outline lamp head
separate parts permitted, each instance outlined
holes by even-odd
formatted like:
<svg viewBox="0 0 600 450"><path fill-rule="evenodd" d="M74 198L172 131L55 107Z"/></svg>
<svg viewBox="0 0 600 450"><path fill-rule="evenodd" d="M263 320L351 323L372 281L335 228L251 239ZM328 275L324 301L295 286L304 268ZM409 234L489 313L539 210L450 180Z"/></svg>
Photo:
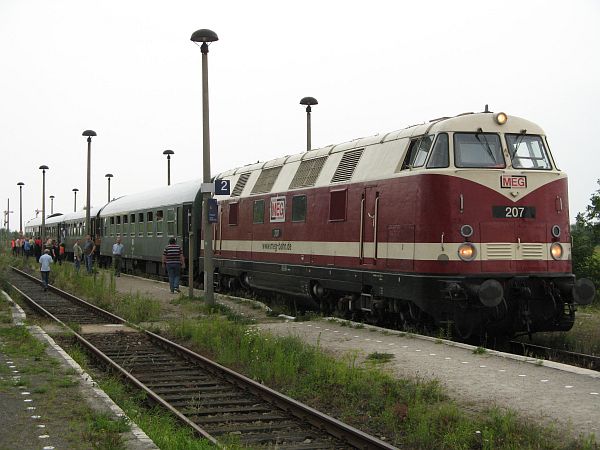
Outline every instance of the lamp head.
<svg viewBox="0 0 600 450"><path fill-rule="evenodd" d="M77 192L80 190L77 188L73 188L72 190L73 192Z"/></svg>
<svg viewBox="0 0 600 450"><path fill-rule="evenodd" d="M108 178L109 178L109 179L113 177L113 174L109 173L108 173L104 176Z"/></svg>
<svg viewBox="0 0 600 450"><path fill-rule="evenodd" d="M166 150L162 152L164 153L163 154L168 156L169 158L169 156L174 154L174 151L172 150Z"/></svg>
<svg viewBox="0 0 600 450"><path fill-rule="evenodd" d="M95 131L91 130L85 130L82 134L82 136L92 137L93 136L97 136L97 133Z"/></svg>
<svg viewBox="0 0 600 450"><path fill-rule="evenodd" d="M38 168L41 170L49 170L49 167L45 165L42 165Z"/></svg>
<svg viewBox="0 0 600 450"><path fill-rule="evenodd" d="M214 31L207 29L199 29L192 34L190 39L194 42L206 43L213 42L218 40L218 36Z"/></svg>
<svg viewBox="0 0 600 450"><path fill-rule="evenodd" d="M23 186L26 184L22 182L18 182L17 185L19 186Z"/></svg>
<svg viewBox="0 0 600 450"><path fill-rule="evenodd" d="M303 105L311 106L312 105L317 105L318 103L318 101L313 97L305 97L301 99L300 104Z"/></svg>

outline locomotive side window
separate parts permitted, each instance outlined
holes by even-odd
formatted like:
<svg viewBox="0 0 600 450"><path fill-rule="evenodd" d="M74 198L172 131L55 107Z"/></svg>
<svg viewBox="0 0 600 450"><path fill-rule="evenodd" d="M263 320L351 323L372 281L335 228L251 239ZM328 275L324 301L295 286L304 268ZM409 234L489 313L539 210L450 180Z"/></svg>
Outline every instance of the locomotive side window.
<svg viewBox="0 0 600 450"><path fill-rule="evenodd" d="M264 200L258 200L254 202L253 209L253 223L256 224L260 224L264 223Z"/></svg>
<svg viewBox="0 0 600 450"><path fill-rule="evenodd" d="M235 202L237 203L230 203L229 206L229 218L228 222L229 226L238 225L239 215L239 203Z"/></svg>
<svg viewBox="0 0 600 450"><path fill-rule="evenodd" d="M330 191L330 196L329 221L346 221L347 201L347 189L342 190Z"/></svg>
<svg viewBox="0 0 600 450"><path fill-rule="evenodd" d="M454 144L455 166L461 168L502 168L506 167L502 152L499 135L492 133L454 133Z"/></svg>
<svg viewBox="0 0 600 450"><path fill-rule="evenodd" d="M307 206L307 202L306 195L301 195L299 196L294 196L292 199L292 222L305 222L306 218Z"/></svg>
<svg viewBox="0 0 600 450"><path fill-rule="evenodd" d="M431 155L427 164L427 168L444 168L449 167L449 146L448 135L445 133L440 133L437 137Z"/></svg>
<svg viewBox="0 0 600 450"><path fill-rule="evenodd" d="M505 136L508 146L509 153L511 157L513 168L521 168L541 170L546 170L551 169L551 164L546 149L540 136L520 134L506 134Z"/></svg>

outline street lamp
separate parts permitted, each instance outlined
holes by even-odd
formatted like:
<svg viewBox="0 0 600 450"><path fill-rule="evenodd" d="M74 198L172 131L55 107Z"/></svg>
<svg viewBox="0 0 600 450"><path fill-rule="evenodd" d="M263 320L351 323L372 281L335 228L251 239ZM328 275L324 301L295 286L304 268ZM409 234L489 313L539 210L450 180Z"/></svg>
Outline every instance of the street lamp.
<svg viewBox="0 0 600 450"><path fill-rule="evenodd" d="M209 118L208 85L208 65L207 56L209 43L217 41L218 37L216 33L207 29L201 29L194 32L191 37L191 40L201 47L202 59L202 94L203 116L203 187L211 182L210 157ZM210 190L203 189L202 213L204 233L204 284L205 300L207 304L214 305L214 295L213 276L214 268L212 242L213 237L212 224L210 224L208 215L209 209L208 201L211 196ZM190 281L190 293L192 283Z"/></svg>
<svg viewBox="0 0 600 450"><path fill-rule="evenodd" d="M45 245L45 214L46 216L45 209L45 174L46 170L49 170L49 167L45 165L41 165L38 169L42 170L43 175L42 188L42 214L41 235L42 245Z"/></svg>
<svg viewBox="0 0 600 450"><path fill-rule="evenodd" d="M113 174L109 173L105 175L108 181L108 202L110 202L110 197L111 199L110 193L110 189L111 179L113 176Z"/></svg>
<svg viewBox="0 0 600 450"><path fill-rule="evenodd" d="M24 185L24 183L22 182L18 182L17 185L19 186L20 194L20 223L19 232L21 236L23 234L22 219L22 188Z"/></svg>
<svg viewBox="0 0 600 450"><path fill-rule="evenodd" d="M51 201L51 216L53 213L53 201L55 197L54 195L50 195L49 197Z"/></svg>
<svg viewBox="0 0 600 450"><path fill-rule="evenodd" d="M77 192L80 191L76 188L73 188L72 190L74 194L74 212L76 212L76 200Z"/></svg>
<svg viewBox="0 0 600 450"><path fill-rule="evenodd" d="M170 163L171 155L175 154L173 150L166 150L162 152L164 153L162 154L167 155L167 175L168 187L170 184Z"/></svg>
<svg viewBox="0 0 600 450"><path fill-rule="evenodd" d="M91 197L90 193L91 173L91 140L92 136L97 136L96 132L92 130L85 130L82 134L82 136L86 136L88 145L87 148L87 185L86 212L85 235L89 234L91 237L90 207Z"/></svg>
<svg viewBox="0 0 600 450"><path fill-rule="evenodd" d="M307 151L311 150L311 105L317 105L318 101L313 97L303 97L300 102L301 105L306 105L307 121Z"/></svg>

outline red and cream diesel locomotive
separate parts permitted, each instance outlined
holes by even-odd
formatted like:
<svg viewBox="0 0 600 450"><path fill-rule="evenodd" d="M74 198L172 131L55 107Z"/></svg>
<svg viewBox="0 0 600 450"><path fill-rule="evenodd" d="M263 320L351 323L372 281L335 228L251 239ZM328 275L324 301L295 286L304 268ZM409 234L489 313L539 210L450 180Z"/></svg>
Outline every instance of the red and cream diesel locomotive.
<svg viewBox="0 0 600 450"><path fill-rule="evenodd" d="M489 112L438 118L424 124L243 167L219 174L216 178L231 180L232 195L218 197L220 219L214 230L215 262L221 284L284 293L337 312L366 314L403 323L426 321L442 326L452 325L458 336L565 330L573 326L575 305L591 303L596 289L588 279L576 280L571 272L571 245L566 174L559 170L550 152L544 131L531 121L505 114Z"/></svg>

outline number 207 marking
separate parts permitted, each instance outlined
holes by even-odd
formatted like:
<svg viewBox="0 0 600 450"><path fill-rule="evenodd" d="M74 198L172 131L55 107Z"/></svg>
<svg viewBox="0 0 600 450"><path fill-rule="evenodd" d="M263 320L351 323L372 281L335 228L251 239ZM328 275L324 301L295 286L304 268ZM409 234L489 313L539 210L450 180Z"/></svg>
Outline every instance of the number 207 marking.
<svg viewBox="0 0 600 450"><path fill-rule="evenodd" d="M524 216L525 208L523 207L505 207L505 217L510 218L523 218Z"/></svg>

